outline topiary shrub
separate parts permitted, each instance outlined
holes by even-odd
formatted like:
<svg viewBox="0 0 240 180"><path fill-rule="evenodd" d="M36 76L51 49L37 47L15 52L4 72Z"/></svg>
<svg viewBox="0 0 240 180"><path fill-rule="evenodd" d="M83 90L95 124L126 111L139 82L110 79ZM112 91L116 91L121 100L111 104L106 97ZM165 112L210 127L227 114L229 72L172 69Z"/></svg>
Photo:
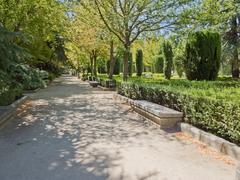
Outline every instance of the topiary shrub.
<svg viewBox="0 0 240 180"><path fill-rule="evenodd" d="M163 73L164 63L164 59L163 55L159 55L155 58L154 65L154 72L157 73Z"/></svg>
<svg viewBox="0 0 240 180"><path fill-rule="evenodd" d="M185 55L186 57L184 61L184 67L186 75L189 80L214 80L217 78L220 66L221 50L221 39L219 33L208 31L200 31L198 32L190 33L187 40L186 49Z"/></svg>
<svg viewBox="0 0 240 180"><path fill-rule="evenodd" d="M163 45L163 49L164 61L164 74L166 79L170 79L171 77L171 75L173 67L173 53L171 43L169 41L165 41Z"/></svg>
<svg viewBox="0 0 240 180"><path fill-rule="evenodd" d="M143 69L143 53L141 49L139 49L138 51L137 49L136 58L136 70L137 76L141 77Z"/></svg>

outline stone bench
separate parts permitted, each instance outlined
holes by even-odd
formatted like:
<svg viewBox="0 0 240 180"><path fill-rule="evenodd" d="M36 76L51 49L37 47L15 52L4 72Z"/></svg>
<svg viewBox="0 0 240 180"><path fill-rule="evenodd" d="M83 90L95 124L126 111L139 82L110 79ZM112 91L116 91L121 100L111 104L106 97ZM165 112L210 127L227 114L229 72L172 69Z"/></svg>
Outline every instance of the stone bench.
<svg viewBox="0 0 240 180"><path fill-rule="evenodd" d="M177 125L177 123L182 121L183 117L183 113L182 113L166 107L153 103L143 100L136 100L138 101L134 101L131 106L136 112L145 117L160 125L163 129L171 128Z"/></svg>
<svg viewBox="0 0 240 180"><path fill-rule="evenodd" d="M135 111L144 117L156 123L162 127L160 128L166 129L171 128L177 125L177 123L182 121L183 117L183 113L154 103L143 100L133 100L117 94L114 97L114 98L125 102L129 104L133 109Z"/></svg>
<svg viewBox="0 0 240 180"><path fill-rule="evenodd" d="M99 82L95 81L89 81L90 86L95 87L97 87L99 84Z"/></svg>

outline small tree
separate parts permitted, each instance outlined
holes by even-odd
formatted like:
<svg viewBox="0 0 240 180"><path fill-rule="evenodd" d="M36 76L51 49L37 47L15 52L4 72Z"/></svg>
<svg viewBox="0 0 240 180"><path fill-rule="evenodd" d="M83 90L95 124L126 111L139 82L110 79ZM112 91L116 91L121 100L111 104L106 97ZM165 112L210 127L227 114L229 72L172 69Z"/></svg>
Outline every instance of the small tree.
<svg viewBox="0 0 240 180"><path fill-rule="evenodd" d="M164 59L163 55L159 55L155 58L154 65L154 72L157 73L163 73L164 63Z"/></svg>
<svg viewBox="0 0 240 180"><path fill-rule="evenodd" d="M171 75L173 67L173 53L171 43L169 41L165 41L163 45L164 62L164 74L166 79L170 79L171 77Z"/></svg>
<svg viewBox="0 0 240 180"><path fill-rule="evenodd" d="M188 40L186 46L186 56L184 59L184 67L186 75L189 80L214 80L217 78L220 66L221 50L221 39L219 33L208 31L200 31L198 32L190 33L188 37Z"/></svg>
<svg viewBox="0 0 240 180"><path fill-rule="evenodd" d="M139 49L138 51L137 49L136 60L136 68L137 76L141 77L143 68L143 53L141 49Z"/></svg>
<svg viewBox="0 0 240 180"><path fill-rule="evenodd" d="M183 61L184 63L184 55L180 54L176 54L178 55L175 55L174 60L175 70L176 68L177 73L180 78L183 76L184 68Z"/></svg>

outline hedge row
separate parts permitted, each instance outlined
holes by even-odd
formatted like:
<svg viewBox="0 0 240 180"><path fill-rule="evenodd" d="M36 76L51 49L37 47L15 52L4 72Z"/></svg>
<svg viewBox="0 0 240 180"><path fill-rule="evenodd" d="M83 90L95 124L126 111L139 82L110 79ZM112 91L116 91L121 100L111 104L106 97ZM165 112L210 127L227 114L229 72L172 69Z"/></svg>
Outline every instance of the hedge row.
<svg viewBox="0 0 240 180"><path fill-rule="evenodd" d="M155 85L147 83L137 83L130 82L126 83L121 83L118 88L118 93L133 99L141 99L146 100L157 103L164 106L180 111L184 113L184 121L226 139L238 144L240 144L240 103L236 101L232 101L228 100L228 94L225 94L225 99L220 99L213 97L199 95L196 93L192 93L182 86L171 86L162 84L158 85ZM195 88L194 91L198 91Z"/></svg>

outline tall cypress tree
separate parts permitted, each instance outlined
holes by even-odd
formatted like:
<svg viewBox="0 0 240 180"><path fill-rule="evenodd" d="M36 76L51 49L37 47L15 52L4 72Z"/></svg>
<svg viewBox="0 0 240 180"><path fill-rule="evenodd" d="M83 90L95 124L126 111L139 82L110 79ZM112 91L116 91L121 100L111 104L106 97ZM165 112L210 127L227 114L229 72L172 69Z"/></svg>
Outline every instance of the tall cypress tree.
<svg viewBox="0 0 240 180"><path fill-rule="evenodd" d="M170 42L169 41L165 41L163 45L164 62L164 74L166 79L171 79L171 75L173 67L173 55L172 46Z"/></svg>
<svg viewBox="0 0 240 180"><path fill-rule="evenodd" d="M137 49L136 60L136 68L137 76L141 77L143 68L143 53L141 49L139 49L138 51Z"/></svg>
<svg viewBox="0 0 240 180"><path fill-rule="evenodd" d="M130 78L132 75L132 69L133 63L132 54L130 51L129 56L129 61L128 68L129 74L128 74Z"/></svg>
<svg viewBox="0 0 240 180"><path fill-rule="evenodd" d="M189 80L214 80L217 78L220 66L221 52L221 39L219 33L214 32L210 31L200 31L189 34L188 39L186 46L186 56L184 59L184 67L186 75Z"/></svg>

